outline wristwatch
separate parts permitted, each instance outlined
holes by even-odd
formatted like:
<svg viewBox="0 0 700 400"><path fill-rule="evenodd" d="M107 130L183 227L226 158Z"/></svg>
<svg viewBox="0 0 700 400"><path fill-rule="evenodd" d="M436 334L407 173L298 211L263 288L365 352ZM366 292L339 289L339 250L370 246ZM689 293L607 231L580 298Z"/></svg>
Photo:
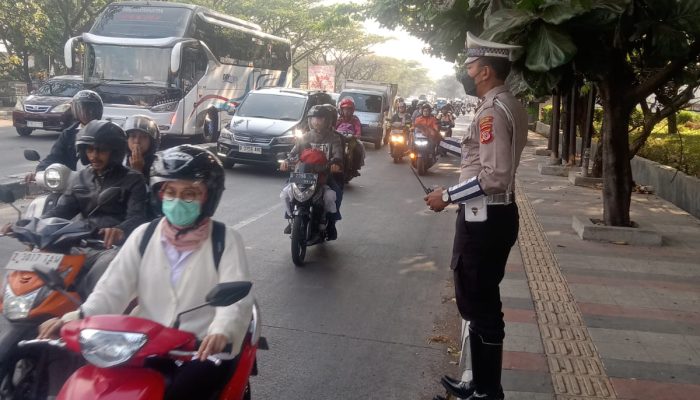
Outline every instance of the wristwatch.
<svg viewBox="0 0 700 400"><path fill-rule="evenodd" d="M442 193L442 201L446 203L450 203L450 195L448 190L446 188Z"/></svg>

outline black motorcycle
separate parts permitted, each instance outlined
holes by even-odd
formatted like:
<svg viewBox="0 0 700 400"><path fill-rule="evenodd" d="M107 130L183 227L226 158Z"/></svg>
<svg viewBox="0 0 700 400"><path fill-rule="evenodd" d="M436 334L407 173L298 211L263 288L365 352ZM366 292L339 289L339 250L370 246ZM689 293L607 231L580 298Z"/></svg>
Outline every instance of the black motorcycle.
<svg viewBox="0 0 700 400"><path fill-rule="evenodd" d="M328 168L324 166L323 171L319 171L319 166L298 162L295 172L291 172L289 182L291 186L293 198L292 204L291 237L291 246L292 260L296 266L303 266L307 247L325 242L327 236L325 218L325 212L323 200L322 177L328 175Z"/></svg>
<svg viewBox="0 0 700 400"><path fill-rule="evenodd" d="M454 123L450 121L440 121L440 130L441 136L446 137L451 137L452 135L452 129L454 125Z"/></svg>
<svg viewBox="0 0 700 400"><path fill-rule="evenodd" d="M420 129L415 128L411 142L411 152L410 154L412 166L418 171L419 175L425 175L428 169L436 163L437 160L436 147Z"/></svg>

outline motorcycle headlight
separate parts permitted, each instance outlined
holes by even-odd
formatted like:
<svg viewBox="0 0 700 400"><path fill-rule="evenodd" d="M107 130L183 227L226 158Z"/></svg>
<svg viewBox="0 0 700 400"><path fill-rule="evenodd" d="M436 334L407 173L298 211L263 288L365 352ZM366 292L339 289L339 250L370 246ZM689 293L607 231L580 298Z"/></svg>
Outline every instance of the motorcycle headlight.
<svg viewBox="0 0 700 400"><path fill-rule="evenodd" d="M62 113L70 109L71 104L69 103L63 103L52 108L50 112L53 113Z"/></svg>
<svg viewBox="0 0 700 400"><path fill-rule="evenodd" d="M125 332L108 331L93 329L84 329L80 331L79 340L82 355L87 361L96 366L102 368L107 368L117 366L126 362L130 359L144 346L147 341L146 334Z"/></svg>
<svg viewBox="0 0 700 400"><path fill-rule="evenodd" d="M415 140L415 142L416 146L426 146L428 145L428 141L424 139L418 139L420 140Z"/></svg>
<svg viewBox="0 0 700 400"><path fill-rule="evenodd" d="M300 202L304 202L308 200L312 197L314 193L316 188L316 184L313 184L304 189L300 188L296 183L292 183L292 188L293 194L295 199Z"/></svg>
<svg viewBox="0 0 700 400"><path fill-rule="evenodd" d="M30 311L42 288L40 288L32 292L22 295L15 295L12 291L9 284L6 284L3 300L3 314L10 320L26 319Z"/></svg>
<svg viewBox="0 0 700 400"><path fill-rule="evenodd" d="M404 143L404 137L401 135L392 135L391 137L391 141L395 143Z"/></svg>
<svg viewBox="0 0 700 400"><path fill-rule="evenodd" d="M44 174L44 181L47 187L51 189L55 189L61 185L62 178L60 173L57 169L48 168Z"/></svg>

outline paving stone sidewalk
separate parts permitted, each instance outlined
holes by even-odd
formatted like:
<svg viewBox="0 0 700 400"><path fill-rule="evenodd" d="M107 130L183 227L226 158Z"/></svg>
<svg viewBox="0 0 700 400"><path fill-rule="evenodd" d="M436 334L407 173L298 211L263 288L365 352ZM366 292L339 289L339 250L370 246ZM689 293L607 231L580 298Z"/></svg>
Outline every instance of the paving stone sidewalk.
<svg viewBox="0 0 700 400"><path fill-rule="evenodd" d="M512 250L501 289L506 325L503 383L507 399L689 399L700 399L700 221L666 201L652 195L632 194L632 219L652 224L665 237L662 247L640 247L580 240L572 228L572 214L602 217L602 194L600 190L571 186L566 178L540 175L536 166L547 158L534 155L535 146L546 146L546 139L531 133L518 173L517 195L521 218L521 229L518 243Z"/></svg>

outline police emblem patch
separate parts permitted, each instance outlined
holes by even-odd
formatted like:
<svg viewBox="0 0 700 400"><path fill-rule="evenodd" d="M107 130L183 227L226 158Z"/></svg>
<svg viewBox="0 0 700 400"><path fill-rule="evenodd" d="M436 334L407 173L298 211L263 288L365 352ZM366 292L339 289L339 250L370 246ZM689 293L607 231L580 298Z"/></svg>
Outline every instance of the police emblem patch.
<svg viewBox="0 0 700 400"><path fill-rule="evenodd" d="M479 121L480 141L481 144L486 144L490 143L493 139L493 116L482 117Z"/></svg>

